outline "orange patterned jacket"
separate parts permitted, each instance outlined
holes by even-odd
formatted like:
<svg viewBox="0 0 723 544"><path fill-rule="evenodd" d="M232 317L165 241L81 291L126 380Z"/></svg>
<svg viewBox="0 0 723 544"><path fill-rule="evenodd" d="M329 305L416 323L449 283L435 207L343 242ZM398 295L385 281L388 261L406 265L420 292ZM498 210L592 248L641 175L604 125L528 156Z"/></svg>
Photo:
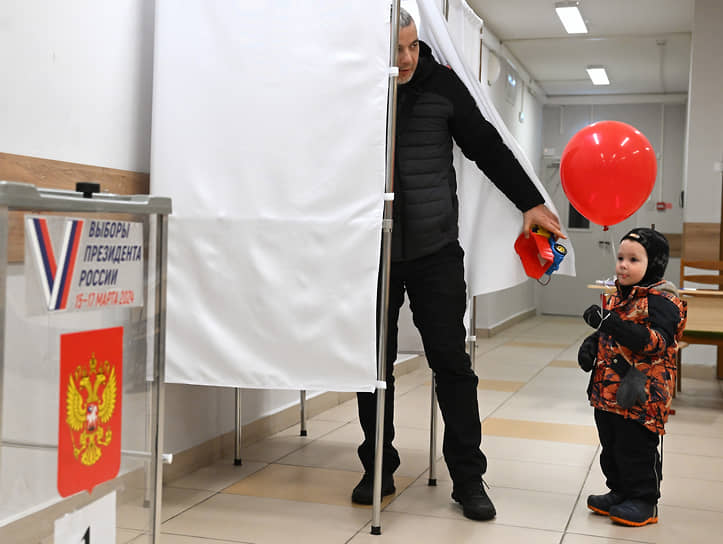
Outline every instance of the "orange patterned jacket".
<svg viewBox="0 0 723 544"><path fill-rule="evenodd" d="M627 297L623 297L619 284L616 293L608 297L604 308L618 314L623 320L630 321L646 327L649 337L642 350L635 352L620 344L611 336L601 331L597 333L599 337L596 364L591 376L588 392L591 405L598 409L618 414L626 418L637 421L653 432L661 435L665 434L664 425L668 418L671 401L677 377L677 366L676 362L678 343L682 335L687 318L686 303L677 297L677 289L670 282L662 281L646 287L633 286ZM642 406L638 404L629 409L621 408L616 401L616 394L621 378L614 366L626 363L633 365L648 377L646 386L647 402ZM672 342L666 342L665 338L651 321L648 309L649 297L662 296L673 304L664 306L671 311L680 313L675 316L677 325Z"/></svg>

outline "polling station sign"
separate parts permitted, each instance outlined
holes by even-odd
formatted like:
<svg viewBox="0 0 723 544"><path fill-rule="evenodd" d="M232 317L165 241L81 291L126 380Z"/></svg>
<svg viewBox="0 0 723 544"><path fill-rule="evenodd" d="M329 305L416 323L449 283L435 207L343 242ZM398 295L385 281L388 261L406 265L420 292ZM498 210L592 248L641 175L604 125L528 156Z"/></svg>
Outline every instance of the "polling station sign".
<svg viewBox="0 0 723 544"><path fill-rule="evenodd" d="M139 222L50 216L25 215L25 273L30 308L37 307L39 302L49 312L94 310L110 307L130 307L143 305L143 271L144 265L143 224Z"/></svg>

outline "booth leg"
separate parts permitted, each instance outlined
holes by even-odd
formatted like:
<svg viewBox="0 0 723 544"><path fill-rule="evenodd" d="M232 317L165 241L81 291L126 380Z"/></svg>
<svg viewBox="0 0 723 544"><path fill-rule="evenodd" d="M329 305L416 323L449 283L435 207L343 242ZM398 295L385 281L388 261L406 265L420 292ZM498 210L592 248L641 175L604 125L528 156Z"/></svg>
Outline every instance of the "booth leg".
<svg viewBox="0 0 723 544"><path fill-rule="evenodd" d="M300 394L300 436L304 437L307 436L306 417L305 413L306 395L306 391L301 389Z"/></svg>
<svg viewBox="0 0 723 544"><path fill-rule="evenodd" d="M429 471L428 486L437 486L436 469L436 460L437 438L438 426L436 394L435 393L435 382L434 373L432 374L431 395L431 409L430 432Z"/></svg>
<svg viewBox="0 0 723 544"><path fill-rule="evenodd" d="M238 466L242 465L241 452L241 443L242 423L241 400L242 402L241 392L241 388L235 388L235 442L234 465Z"/></svg>

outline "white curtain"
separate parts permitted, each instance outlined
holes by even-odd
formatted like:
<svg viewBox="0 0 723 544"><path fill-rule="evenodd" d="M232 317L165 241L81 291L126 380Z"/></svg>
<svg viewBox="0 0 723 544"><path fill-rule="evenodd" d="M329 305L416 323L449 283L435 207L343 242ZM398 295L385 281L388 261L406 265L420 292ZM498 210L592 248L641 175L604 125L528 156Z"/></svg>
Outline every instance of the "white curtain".
<svg viewBox="0 0 723 544"><path fill-rule="evenodd" d="M168 250L167 381L256 388L371 391L376 381L375 344L376 293L384 187L389 41L389 1L341 2L337 0L252 2L191 0L156 0L152 159L152 192L173 197Z"/></svg>
<svg viewBox="0 0 723 544"><path fill-rule="evenodd" d="M447 24L450 34L460 50L464 61L473 74L478 74L480 63L481 31L483 26L483 22L464 0L449 0Z"/></svg>
<svg viewBox="0 0 723 544"><path fill-rule="evenodd" d="M528 279L513 246L522 226L522 213L457 149L455 153L455 165L458 175L458 190L460 205L460 239L466 253L466 270L469 296L480 295L514 286ZM463 0L449 0L449 26L445 20L437 0L416 0L421 18L420 36L432 49L435 57L439 62L449 65L462 80L474 98L482 114L497 128L506 144L512 151L545 199L547 206L555 211L554 205L524 152L504 124L488 94L478 80L480 48L479 39L482 22ZM570 243L565 242L569 252L560 267L559 273L574 275L574 253Z"/></svg>

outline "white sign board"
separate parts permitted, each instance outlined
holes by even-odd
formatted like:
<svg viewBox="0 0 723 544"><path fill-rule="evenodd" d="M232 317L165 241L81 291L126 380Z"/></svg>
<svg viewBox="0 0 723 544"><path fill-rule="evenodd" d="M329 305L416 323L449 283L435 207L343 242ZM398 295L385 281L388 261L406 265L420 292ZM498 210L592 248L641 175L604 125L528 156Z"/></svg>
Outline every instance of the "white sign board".
<svg viewBox="0 0 723 544"><path fill-rule="evenodd" d="M116 542L116 492L114 491L100 499L55 521L54 532L54 544L103 544Z"/></svg>
<svg viewBox="0 0 723 544"><path fill-rule="evenodd" d="M38 308L38 301L48 312L92 310L116 306L130 307L143 305L143 269L144 263L143 224L139 222L47 216L25 215L26 275L28 279L28 308Z"/></svg>

